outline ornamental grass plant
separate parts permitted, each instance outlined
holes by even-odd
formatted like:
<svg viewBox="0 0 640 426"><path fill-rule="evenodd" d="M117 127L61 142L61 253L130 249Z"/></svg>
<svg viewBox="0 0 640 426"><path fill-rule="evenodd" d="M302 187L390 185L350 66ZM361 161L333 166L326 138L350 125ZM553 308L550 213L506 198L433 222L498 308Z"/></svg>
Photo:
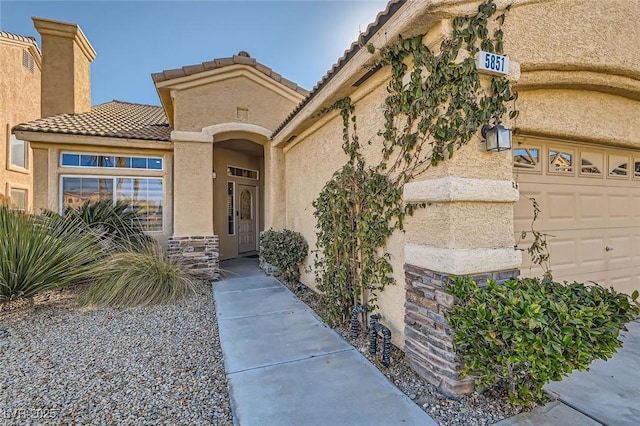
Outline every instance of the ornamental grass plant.
<svg viewBox="0 0 640 426"><path fill-rule="evenodd" d="M185 269L179 260L167 257L157 242L148 242L139 246L131 246L120 251L113 252L104 258L97 266L94 272L94 281L80 298L80 303L84 305L125 307L144 306L155 304L164 304L179 300L195 292L196 279Z"/></svg>
<svg viewBox="0 0 640 426"><path fill-rule="evenodd" d="M151 242L151 238L145 234L141 223L138 216L140 209L132 204L122 201L118 201L114 204L110 199L96 202L87 202L77 208L67 207L63 213L63 217L74 217L82 221L90 228L97 232L102 233L104 237L103 241L117 246L122 245L127 246L132 245L137 246L141 246Z"/></svg>
<svg viewBox="0 0 640 426"><path fill-rule="evenodd" d="M6 204L0 204L0 304L19 298L28 298L42 292L60 288L85 281L91 277L97 261L103 254L103 248L97 243L100 236L85 227L82 222L75 218L60 220L59 216L37 216L10 209Z"/></svg>

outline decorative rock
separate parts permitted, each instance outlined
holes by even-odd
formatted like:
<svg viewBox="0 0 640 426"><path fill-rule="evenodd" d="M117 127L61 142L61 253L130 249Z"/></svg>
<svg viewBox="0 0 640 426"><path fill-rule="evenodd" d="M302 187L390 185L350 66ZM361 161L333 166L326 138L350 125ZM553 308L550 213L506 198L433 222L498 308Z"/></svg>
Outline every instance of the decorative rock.
<svg viewBox="0 0 640 426"><path fill-rule="evenodd" d="M18 412L40 417L2 418L8 424L147 424L232 425L222 353L220 349L213 297L209 286L199 286L197 295L175 304L126 309L81 309L72 304L45 304L35 307L25 307L0 320L12 330L11 344L2 347L2 367L0 371L0 413L7 415Z"/></svg>

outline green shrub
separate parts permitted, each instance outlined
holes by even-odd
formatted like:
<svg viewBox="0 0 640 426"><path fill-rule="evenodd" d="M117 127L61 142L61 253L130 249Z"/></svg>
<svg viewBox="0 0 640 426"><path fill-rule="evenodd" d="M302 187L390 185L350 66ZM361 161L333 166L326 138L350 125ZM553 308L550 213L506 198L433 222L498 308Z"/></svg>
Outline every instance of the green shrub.
<svg viewBox="0 0 640 426"><path fill-rule="evenodd" d="M563 284L547 280L528 279L507 281L502 286L491 280L484 289L469 278L456 278L449 284L448 291L456 297L457 303L448 314L448 320L454 329L454 347L463 365L460 372L463 377L469 375L476 377L476 384L483 387L497 385L507 388L511 402L518 405L531 405L544 399L543 386L550 381L560 380L575 369L586 370L594 359L609 359L622 344L618 339L619 331L640 312L637 290L631 297L599 286L587 286L579 283Z"/></svg>
<svg viewBox="0 0 640 426"><path fill-rule="evenodd" d="M112 242L119 245L129 245L140 246L149 242L150 238L146 235L138 218L138 209L130 204L122 201L114 203L109 200L94 202L86 202L82 206L75 208L67 207L64 211L63 216L68 217L70 216L79 218L91 228L102 233Z"/></svg>
<svg viewBox="0 0 640 426"><path fill-rule="evenodd" d="M160 246L156 242L151 242L138 247L130 247L126 250L114 252L101 261L96 269L94 276L95 280L80 299L80 303L85 305L126 307L168 303L175 301L195 292L195 279L182 265L179 260L167 257Z"/></svg>
<svg viewBox="0 0 640 426"><path fill-rule="evenodd" d="M286 229L281 231L271 229L262 233L260 237L260 255L265 261L279 269L284 281L291 284L297 284L300 278L300 267L307 255L308 251L308 245L300 233Z"/></svg>
<svg viewBox="0 0 640 426"><path fill-rule="evenodd" d="M0 205L0 303L23 297L30 297L41 292L58 288L84 281L91 276L95 263L102 255L102 249L97 243L98 239L96 235L86 229L82 223L75 219L63 220L55 217L35 216L9 209L6 205Z"/></svg>

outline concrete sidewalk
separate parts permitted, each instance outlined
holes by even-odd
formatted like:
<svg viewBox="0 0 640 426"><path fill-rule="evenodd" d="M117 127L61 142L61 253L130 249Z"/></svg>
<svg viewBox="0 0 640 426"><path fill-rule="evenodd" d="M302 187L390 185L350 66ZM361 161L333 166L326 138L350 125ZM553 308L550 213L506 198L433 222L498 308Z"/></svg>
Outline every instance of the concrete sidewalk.
<svg viewBox="0 0 640 426"><path fill-rule="evenodd" d="M324 324L311 310L276 279L266 276L259 270L255 259L236 259L223 263L224 279L214 284L214 294L221 341L235 424L243 426L264 425L437 425L432 419L389 381L383 374L355 349Z"/></svg>
<svg viewBox="0 0 640 426"><path fill-rule="evenodd" d="M597 360L591 365L590 371L575 372L560 382L553 382L546 386L547 390L555 396L555 400L528 413L521 414L498 423L499 426L532 426L581 425L634 426L640 424L640 320L637 319L626 326L630 331L621 333L620 338L623 342L623 347L609 361Z"/></svg>

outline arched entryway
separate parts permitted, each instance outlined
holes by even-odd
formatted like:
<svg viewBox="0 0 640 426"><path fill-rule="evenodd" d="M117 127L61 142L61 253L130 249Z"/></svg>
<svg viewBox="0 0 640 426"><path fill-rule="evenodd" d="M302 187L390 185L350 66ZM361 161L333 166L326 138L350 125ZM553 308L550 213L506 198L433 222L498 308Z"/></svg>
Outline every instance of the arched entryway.
<svg viewBox="0 0 640 426"><path fill-rule="evenodd" d="M264 228L264 204L265 194L264 189L265 173L264 150L263 145L244 138L230 138L214 142L213 151L213 164L215 175L213 186L213 215L214 233L219 236L220 246L220 259L223 260L241 256L256 254L259 248L259 234Z"/></svg>

